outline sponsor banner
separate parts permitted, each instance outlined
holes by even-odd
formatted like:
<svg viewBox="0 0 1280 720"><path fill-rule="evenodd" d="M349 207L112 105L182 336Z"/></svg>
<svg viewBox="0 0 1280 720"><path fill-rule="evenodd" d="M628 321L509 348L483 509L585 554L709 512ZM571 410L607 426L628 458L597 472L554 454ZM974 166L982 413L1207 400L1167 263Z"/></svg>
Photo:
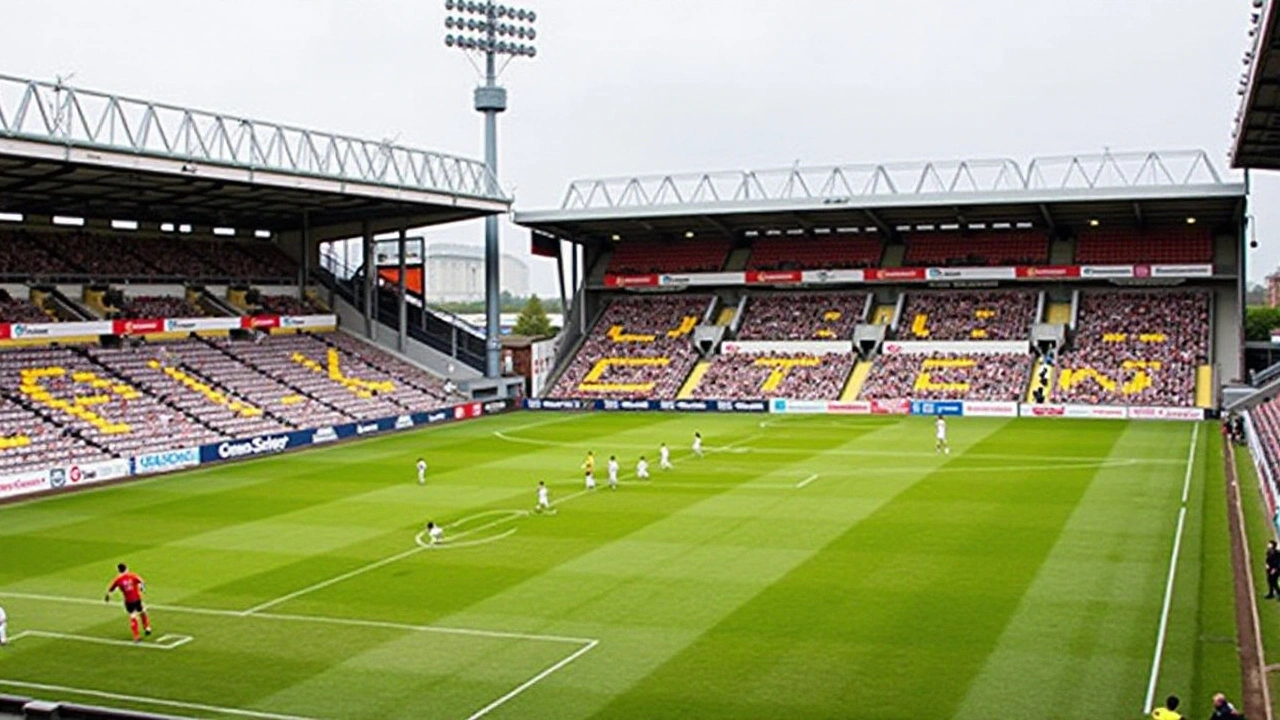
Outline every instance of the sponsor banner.
<svg viewBox="0 0 1280 720"><path fill-rule="evenodd" d="M172 318L164 320L163 332L188 332L237 329L241 326L239 317L227 317L223 318Z"/></svg>
<svg viewBox="0 0 1280 720"><path fill-rule="evenodd" d="M310 438L310 442L314 444L318 444L335 441L339 438L336 428L331 426L327 426L315 429Z"/></svg>
<svg viewBox="0 0 1280 720"><path fill-rule="evenodd" d="M847 354L853 352L853 345L851 341L724 341L721 346L722 353L731 354L780 354L789 353L810 355Z"/></svg>
<svg viewBox="0 0 1280 720"><path fill-rule="evenodd" d="M392 429L401 430L413 427L417 422L412 415L399 415L394 420Z"/></svg>
<svg viewBox="0 0 1280 720"><path fill-rule="evenodd" d="M1016 268L1015 276L1019 279L1028 279L1032 280L1043 279L1053 279L1080 278L1081 270L1080 266L1027 266Z"/></svg>
<svg viewBox="0 0 1280 720"><path fill-rule="evenodd" d="M604 399L594 401L594 409L598 410L613 411L645 411L658 409L659 405L656 401Z"/></svg>
<svg viewBox="0 0 1280 720"><path fill-rule="evenodd" d="M9 498L44 491L51 489L49 473L47 470L37 470L17 474L0 476L0 499Z"/></svg>
<svg viewBox="0 0 1280 720"><path fill-rule="evenodd" d="M435 410L425 413L415 414L413 420L414 424L433 424L453 420L453 410Z"/></svg>
<svg viewBox="0 0 1280 720"><path fill-rule="evenodd" d="M204 463L250 457L280 452L292 448L311 444L313 432L308 430L285 433L259 436L207 445L200 447L200 462Z"/></svg>
<svg viewBox="0 0 1280 720"><path fill-rule="evenodd" d="M479 402L472 402L453 407L453 415L454 419L459 420L480 417L483 413L483 405Z"/></svg>
<svg viewBox="0 0 1280 720"><path fill-rule="evenodd" d="M1023 404L1019 406L1018 414L1023 417L1065 417L1066 411L1065 406L1058 404Z"/></svg>
<svg viewBox="0 0 1280 720"><path fill-rule="evenodd" d="M924 281L926 277L925 268L873 268L864 271L865 281L872 282L913 281Z"/></svg>
<svg viewBox="0 0 1280 720"><path fill-rule="evenodd" d="M1080 268L1080 276L1087 279L1092 278L1130 278L1135 276L1134 266L1122 265L1092 266L1087 265Z"/></svg>
<svg viewBox="0 0 1280 720"><path fill-rule="evenodd" d="M149 318L145 319L114 320L112 334L117 335L139 335L165 332L166 320L159 318Z"/></svg>
<svg viewBox="0 0 1280 720"><path fill-rule="evenodd" d="M546 385L554 366L558 341L554 338L535 342L530 345L531 361L530 394L535 397L540 396L546 388Z"/></svg>
<svg viewBox="0 0 1280 720"><path fill-rule="evenodd" d="M805 400L792 400L777 398L772 400L769 407L769 411L773 413L785 413L810 414L825 413L827 410L827 401Z"/></svg>
<svg viewBox="0 0 1280 720"><path fill-rule="evenodd" d="M740 285L744 283L745 275L741 272L722 272L718 273L698 273L664 274L659 277L658 284L664 286L697 286L720 285Z"/></svg>
<svg viewBox="0 0 1280 720"><path fill-rule="evenodd" d="M750 271L746 272L746 280L747 284L787 284L798 283L802 281L802 272L797 270L793 271Z"/></svg>
<svg viewBox="0 0 1280 720"><path fill-rule="evenodd" d="M1150 265L1150 277L1168 277L1187 278L1210 277L1213 273L1213 268L1211 264L1184 264L1180 265Z"/></svg>
<svg viewBox="0 0 1280 720"><path fill-rule="evenodd" d="M379 421L365 422L359 422L354 425L355 435L359 436L367 434L377 433L383 430L390 429L390 425L394 422L394 418ZM409 423L408 427L412 427L412 419ZM391 421L389 424L387 420Z"/></svg>
<svg viewBox="0 0 1280 720"><path fill-rule="evenodd" d="M9 323L0 323L0 340L6 340L11 339L11 328Z"/></svg>
<svg viewBox="0 0 1280 720"><path fill-rule="evenodd" d="M930 281L971 280L991 280L1014 279L1018 276L1014 267L946 267L938 268L932 267L926 269L926 279Z"/></svg>
<svg viewBox="0 0 1280 720"><path fill-rule="evenodd" d="M275 316L244 316L240 318L240 329L270 329L279 327L279 317Z"/></svg>
<svg viewBox="0 0 1280 720"><path fill-rule="evenodd" d="M114 323L110 321L71 323L46 323L38 324L14 323L9 325L9 337L14 340L25 339L35 339L69 337L93 335L105 335L114 333Z"/></svg>
<svg viewBox="0 0 1280 720"><path fill-rule="evenodd" d="M582 410L588 407L587 402L575 399L547 399L529 398L524 400L523 407L529 410Z"/></svg>
<svg viewBox="0 0 1280 720"><path fill-rule="evenodd" d="M715 409L724 412L768 412L768 407L766 401L762 400L720 400L715 402Z"/></svg>
<svg viewBox="0 0 1280 720"><path fill-rule="evenodd" d="M1065 416L1077 418L1108 419L1124 419L1128 418L1127 407L1118 406L1065 405Z"/></svg>
<svg viewBox="0 0 1280 720"><path fill-rule="evenodd" d="M300 329L329 328L337 326L337 319L335 315L330 314L328 315L290 316L281 316L277 326L281 328Z"/></svg>
<svg viewBox="0 0 1280 720"><path fill-rule="evenodd" d="M658 275L623 276L618 275L605 275L605 284L609 287L632 287L657 286L659 281Z"/></svg>
<svg viewBox="0 0 1280 720"><path fill-rule="evenodd" d="M67 476L70 486L87 485L126 477L131 474L131 465L130 460L121 458L99 462L74 465L67 468Z"/></svg>
<svg viewBox="0 0 1280 720"><path fill-rule="evenodd" d="M800 276L803 283L821 284L832 283L861 283L866 281L865 271L858 269L852 270L829 270L803 271Z"/></svg>
<svg viewBox="0 0 1280 720"><path fill-rule="evenodd" d="M870 414L872 411L871 402L867 401L832 401L827 403L827 412L833 414Z"/></svg>
<svg viewBox="0 0 1280 720"><path fill-rule="evenodd" d="M963 415L978 417L1016 417L1019 413L1018 402L997 402L963 401Z"/></svg>
<svg viewBox="0 0 1280 720"><path fill-rule="evenodd" d="M886 414L908 414L911 409L911 401L907 399L888 399L886 400L871 400L871 413L879 415Z"/></svg>
<svg viewBox="0 0 1280 720"><path fill-rule="evenodd" d="M964 355L997 354L1026 354L1030 352L1029 341L888 341L883 344L883 352L888 355L909 354L925 354L948 353Z"/></svg>
<svg viewBox="0 0 1280 720"><path fill-rule="evenodd" d="M499 414L507 411L512 407L513 401L505 399L487 401L483 405L483 414L487 415L494 414Z"/></svg>
<svg viewBox="0 0 1280 720"><path fill-rule="evenodd" d="M962 401L956 401L911 400L910 405L910 415L935 415L958 416L963 414L964 406Z"/></svg>
<svg viewBox="0 0 1280 720"><path fill-rule="evenodd" d="M134 474L141 475L171 471L195 466L201 463L201 449L192 447L176 449L145 454L135 457L132 462Z"/></svg>
<svg viewBox="0 0 1280 720"><path fill-rule="evenodd" d="M1199 408L1153 407L1134 406L1128 408L1128 417L1132 419L1145 419L1191 421L1199 421L1204 419L1204 410Z"/></svg>

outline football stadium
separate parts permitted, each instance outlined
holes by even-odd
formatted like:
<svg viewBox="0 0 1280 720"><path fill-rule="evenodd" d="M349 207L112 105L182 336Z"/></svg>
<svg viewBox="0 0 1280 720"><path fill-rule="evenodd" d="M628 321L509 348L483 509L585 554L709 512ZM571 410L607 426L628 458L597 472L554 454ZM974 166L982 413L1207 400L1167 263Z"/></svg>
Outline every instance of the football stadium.
<svg viewBox="0 0 1280 720"><path fill-rule="evenodd" d="M525 207L497 175L495 119L508 103L494 64L534 57L537 13L484 1L441 0L448 45L485 64L474 107L488 118L484 160L41 80L0 74L0 718L350 720L401 718L709 718L1274 717L1280 686L1279 552L1267 548L1280 530L1280 365L1259 361L1245 337L1254 180L1280 168L1280 7L1260 0L1239 15L1249 38L1229 162L1206 150L1147 150L686 172L571 180L556 207ZM556 267L563 325L544 337L502 337L499 326L498 221L505 216L519 227L518 241ZM485 222L485 328L430 303L419 230Z"/></svg>

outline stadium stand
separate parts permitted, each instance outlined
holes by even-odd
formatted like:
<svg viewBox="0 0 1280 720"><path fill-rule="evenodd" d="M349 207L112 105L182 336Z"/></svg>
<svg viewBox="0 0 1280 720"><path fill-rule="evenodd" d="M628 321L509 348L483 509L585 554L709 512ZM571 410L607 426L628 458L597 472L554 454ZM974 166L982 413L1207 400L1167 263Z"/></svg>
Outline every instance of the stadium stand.
<svg viewBox="0 0 1280 720"><path fill-rule="evenodd" d="M726 354L716 357L693 392L693 397L709 399L750 399L774 397L813 400L838 398L857 358L850 352L818 356L790 353L771 354Z"/></svg>
<svg viewBox="0 0 1280 720"><path fill-rule="evenodd" d="M318 307L309 299L304 300L292 295L264 295L259 298L260 307L266 313L287 316L322 314L326 311Z"/></svg>
<svg viewBox="0 0 1280 720"><path fill-rule="evenodd" d="M1069 347L1058 356L1052 399L1056 402L1113 405L1194 406L1197 367L1208 362L1209 330L1209 295L1199 291L1153 292L1089 292L1080 298L1078 326Z"/></svg>
<svg viewBox="0 0 1280 720"><path fill-rule="evenodd" d="M737 337L744 340L824 340L849 339L856 324L861 321L867 295L863 293L788 293L750 296Z"/></svg>
<svg viewBox="0 0 1280 720"><path fill-rule="evenodd" d="M1080 264L1121 264L1144 263L1188 264L1192 263L1207 264L1213 261L1213 239L1211 230L1184 226L1172 229L1143 231L1135 230L1103 230L1095 229L1082 231L1076 240L1075 261Z"/></svg>
<svg viewBox="0 0 1280 720"><path fill-rule="evenodd" d="M990 292L925 292L908 294L897 336L901 340L941 341L1006 340L1029 338L1031 326L1035 320L1037 293L1028 291Z"/></svg>
<svg viewBox="0 0 1280 720"><path fill-rule="evenodd" d="M1248 411L1257 437L1258 444L1262 450L1263 457L1257 459L1270 467L1274 476L1280 469L1280 397L1276 397L1260 404Z"/></svg>
<svg viewBox="0 0 1280 720"><path fill-rule="evenodd" d="M66 464L73 460L84 462L92 462L109 459L111 455L99 447L92 446L73 433L63 423L42 416L24 405L0 394L0 474L10 474L28 467L43 467L50 465Z"/></svg>
<svg viewBox="0 0 1280 720"><path fill-rule="evenodd" d="M747 266L748 270L794 270L853 269L873 267L879 264L883 249L879 238L875 236L833 234L813 236L758 237L753 243Z"/></svg>
<svg viewBox="0 0 1280 720"><path fill-rule="evenodd" d="M39 323L54 322L55 318L44 312L41 308L31 301L15 298L6 290L0 288L0 322L21 323Z"/></svg>
<svg viewBox="0 0 1280 720"><path fill-rule="evenodd" d="M920 233L907 236L904 264L911 266L985 266L1040 265L1049 261L1049 238L1043 233L1035 232L1010 231L976 235Z"/></svg>
<svg viewBox="0 0 1280 720"><path fill-rule="evenodd" d="M883 355L877 358L861 393L862 399L894 399L909 398L931 400L1018 401L1025 391L1031 373L1032 357L1028 354L995 354L971 355L940 353L931 355L921 354Z"/></svg>
<svg viewBox="0 0 1280 720"><path fill-rule="evenodd" d="M145 237L78 230L65 232L12 230L0 232L0 275L28 279L32 277L93 279L97 280L182 281L205 279L227 279L268 283L297 281L298 269L295 263L271 243L197 241L179 238Z"/></svg>
<svg viewBox="0 0 1280 720"><path fill-rule="evenodd" d="M201 310L183 297L163 296L139 296L126 299L116 315L120 318L134 319L143 318L156 318L197 317L204 314Z"/></svg>
<svg viewBox="0 0 1280 720"><path fill-rule="evenodd" d="M722 269L732 244L728 238L699 238L695 241L628 240L616 243L608 268L607 273L620 275L683 272L714 272Z"/></svg>
<svg viewBox="0 0 1280 720"><path fill-rule="evenodd" d="M616 299L605 310L549 394L554 397L582 396L620 398L672 398L697 359L688 337L711 302L708 295L680 295L664 297L632 297Z"/></svg>

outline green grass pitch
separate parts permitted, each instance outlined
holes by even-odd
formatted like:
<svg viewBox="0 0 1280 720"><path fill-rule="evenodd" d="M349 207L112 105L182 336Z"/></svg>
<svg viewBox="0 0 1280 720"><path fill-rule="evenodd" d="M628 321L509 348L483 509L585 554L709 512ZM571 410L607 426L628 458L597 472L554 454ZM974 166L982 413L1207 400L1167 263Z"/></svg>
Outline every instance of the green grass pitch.
<svg viewBox="0 0 1280 720"><path fill-rule="evenodd" d="M0 596L14 641L0 652L0 692L200 717L231 718L836 718L1139 717L1147 691L1185 480L1190 488L1156 694L1179 693L1191 716L1207 714L1212 691L1238 692L1219 436L1210 426L1107 421L951 419L951 455L934 453L932 418L729 415L517 413L0 507ZM120 560L146 577L155 637L133 647L119 601L105 604L101 594ZM579 468L588 449L596 452L601 489L584 494ZM429 518L447 527L445 544L426 549L414 541ZM557 514L532 515L538 480L547 481ZM612 493L603 480L609 454L621 459L623 486ZM652 482L636 483L631 475L640 453L652 461ZM671 444L675 470L657 469L658 444ZM420 454L431 463L426 486L417 485L413 465ZM708 452L694 459L688 449L694 430L702 431Z"/></svg>

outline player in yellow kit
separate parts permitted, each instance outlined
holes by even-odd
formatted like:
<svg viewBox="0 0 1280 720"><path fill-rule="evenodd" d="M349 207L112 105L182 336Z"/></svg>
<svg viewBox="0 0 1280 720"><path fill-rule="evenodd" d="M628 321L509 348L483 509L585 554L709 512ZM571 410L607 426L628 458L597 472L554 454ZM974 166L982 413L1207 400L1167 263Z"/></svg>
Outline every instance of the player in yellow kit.
<svg viewBox="0 0 1280 720"><path fill-rule="evenodd" d="M587 490L596 490L596 482L594 476L595 460L593 452L589 451L582 466L585 473L585 486Z"/></svg>

